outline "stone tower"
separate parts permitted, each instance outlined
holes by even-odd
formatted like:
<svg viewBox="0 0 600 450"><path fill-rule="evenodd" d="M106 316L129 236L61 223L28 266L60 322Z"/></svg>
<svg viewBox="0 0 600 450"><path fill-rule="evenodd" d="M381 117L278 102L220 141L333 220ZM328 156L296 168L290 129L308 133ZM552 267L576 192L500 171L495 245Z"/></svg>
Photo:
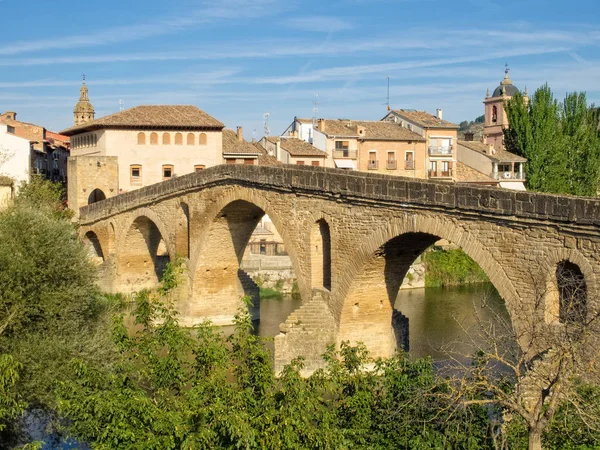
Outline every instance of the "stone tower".
<svg viewBox="0 0 600 450"><path fill-rule="evenodd" d="M504 79L500 83L491 96L488 89L484 103L485 107L484 136L484 143L491 145L498 149L504 148L503 139L503 129L508 128L509 124L508 117L504 108L505 103L515 95L520 92L509 77L509 68L506 66ZM526 89L524 95L524 100L528 102L527 91Z"/></svg>
<svg viewBox="0 0 600 450"><path fill-rule="evenodd" d="M84 74L82 85L80 89L80 96L79 100L74 109L74 124L77 125L83 124L94 120L95 112L93 106L89 101L88 88L85 82L85 76Z"/></svg>

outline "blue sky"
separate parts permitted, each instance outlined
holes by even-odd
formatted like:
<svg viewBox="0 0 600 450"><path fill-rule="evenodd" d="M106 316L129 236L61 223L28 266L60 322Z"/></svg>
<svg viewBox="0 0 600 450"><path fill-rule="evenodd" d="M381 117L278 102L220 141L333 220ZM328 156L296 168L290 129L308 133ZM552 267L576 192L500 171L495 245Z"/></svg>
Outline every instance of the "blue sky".
<svg viewBox="0 0 600 450"><path fill-rule="evenodd" d="M494 89L503 76L505 62L510 65L512 81L520 88L527 86L530 92L547 81L559 99L568 91L586 91L590 101L600 104L600 0L587 0L353 0L306 1L280 0L106 0L99 2L56 0L0 0L2 41L0 48L0 111L16 110L19 118L58 131L72 125L72 109L78 98L82 73L86 75L97 118L118 111L121 98L126 108L142 104L195 104L232 128L242 124L246 138L263 136L263 114L269 112L271 134L280 134L295 116L312 117L314 93L318 94L318 117L378 120L386 113L386 76L391 78L390 97L391 107L422 109L432 112L443 107L445 119L457 122L482 114L486 88Z"/></svg>

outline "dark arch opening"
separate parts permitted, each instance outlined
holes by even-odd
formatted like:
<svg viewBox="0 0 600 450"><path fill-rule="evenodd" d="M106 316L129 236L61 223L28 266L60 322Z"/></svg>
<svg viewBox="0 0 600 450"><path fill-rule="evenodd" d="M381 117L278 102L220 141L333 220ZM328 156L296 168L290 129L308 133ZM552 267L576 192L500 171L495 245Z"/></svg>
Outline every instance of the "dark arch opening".
<svg viewBox="0 0 600 450"><path fill-rule="evenodd" d="M424 266L431 261L429 251L423 255L428 248L445 258L460 253L477 269L477 264L460 248L429 233L409 232L390 239L365 260L362 266L354 276L344 302L341 313L339 341L364 342L371 351L373 356L391 356L398 347L418 357L430 356L437 360L448 359L443 347L452 344L456 353L464 355L466 359L476 351L473 345L476 336L467 335L464 331L470 328L472 333L480 333L483 323L492 322L500 327L510 326L510 319L504 303L494 288L489 284L423 289L424 284L414 289L401 289L415 272L413 265L420 264ZM475 310L475 304L483 305L485 301L486 307Z"/></svg>
<svg viewBox="0 0 600 450"><path fill-rule="evenodd" d="M579 266L567 260L563 260L557 265L556 274L556 279L559 297L559 322L564 323L581 323L585 321L587 314L587 285L583 274Z"/></svg>
<svg viewBox="0 0 600 450"><path fill-rule="evenodd" d="M117 290L125 292L138 291L144 289L151 289L157 286L161 279L167 264L170 260L167 246L156 224L146 216L140 216L131 225L125 238L126 246L120 250L119 273L120 285Z"/></svg>
<svg viewBox="0 0 600 450"><path fill-rule="evenodd" d="M323 219L319 219L313 226L311 230L311 270L313 287L324 288L331 291L331 238L329 224Z"/></svg>
<svg viewBox="0 0 600 450"><path fill-rule="evenodd" d="M88 204L92 204L106 199L106 197L103 191L99 189L94 189L90 194L88 198Z"/></svg>
<svg viewBox="0 0 600 450"><path fill-rule="evenodd" d="M96 257L104 259L104 255L101 246L100 242L96 234L92 231L88 231L85 235L85 239L87 242L90 253L92 257Z"/></svg>

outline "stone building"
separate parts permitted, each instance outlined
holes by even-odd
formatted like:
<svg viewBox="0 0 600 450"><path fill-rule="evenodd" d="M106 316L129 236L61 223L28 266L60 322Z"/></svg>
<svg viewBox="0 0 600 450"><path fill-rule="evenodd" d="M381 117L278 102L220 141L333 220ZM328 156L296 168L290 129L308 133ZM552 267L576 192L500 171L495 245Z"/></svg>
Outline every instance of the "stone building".
<svg viewBox="0 0 600 450"><path fill-rule="evenodd" d="M485 116L483 136L483 142L493 146L497 149L504 149L503 136L503 130L509 126L509 121L504 107L505 103L515 95L520 92L509 77L509 70L507 66L505 70L505 76L491 96L488 88L484 102L485 108ZM523 94L525 103L529 103L529 99L526 87Z"/></svg>
<svg viewBox="0 0 600 450"><path fill-rule="evenodd" d="M61 133L71 137L71 158L69 162L69 177L73 182L69 189L69 205L76 210L84 205L135 189L223 163L222 145L224 124L193 105L145 105L135 107L66 129Z"/></svg>
<svg viewBox="0 0 600 450"><path fill-rule="evenodd" d="M74 109L74 125L80 125L94 120L95 114L94 108L89 99L89 94L87 86L85 82L85 76L84 76L82 85L80 89L80 96L79 100Z"/></svg>
<svg viewBox="0 0 600 450"><path fill-rule="evenodd" d="M399 109L390 111L381 121L392 122L417 134L424 139L427 150L426 156L427 178L451 181L456 179L455 174L457 133L459 126L443 119L442 110L438 109L435 116L423 111Z"/></svg>

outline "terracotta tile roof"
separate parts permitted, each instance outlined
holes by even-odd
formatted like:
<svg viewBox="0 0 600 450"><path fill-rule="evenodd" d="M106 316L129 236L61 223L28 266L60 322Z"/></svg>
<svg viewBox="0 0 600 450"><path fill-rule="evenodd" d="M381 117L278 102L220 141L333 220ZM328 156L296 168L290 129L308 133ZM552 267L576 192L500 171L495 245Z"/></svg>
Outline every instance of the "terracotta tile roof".
<svg viewBox="0 0 600 450"><path fill-rule="evenodd" d="M406 141L424 141L425 139L421 136L392 122L378 121L366 121L343 119L323 119L325 124L325 134L328 136L351 137L366 140L383 140ZM360 129L364 129L362 135Z"/></svg>
<svg viewBox="0 0 600 450"><path fill-rule="evenodd" d="M239 141L236 132L230 129L224 129L223 131L222 150L223 154L248 154L259 155L260 153L255 146L245 140Z"/></svg>
<svg viewBox="0 0 600 450"><path fill-rule="evenodd" d="M225 125L194 105L141 105L97 119L93 121L63 130L60 134L70 136L94 129L113 128L122 128L174 129L222 129Z"/></svg>
<svg viewBox="0 0 600 450"><path fill-rule="evenodd" d="M497 185L498 181L472 168L461 162L456 162L456 173L455 177L457 182L461 182L465 183L469 182L476 183L487 183Z"/></svg>
<svg viewBox="0 0 600 450"><path fill-rule="evenodd" d="M318 149L312 145L298 138L286 137L281 137L280 147L285 150L292 156L300 156L327 157L327 153L322 151ZM270 136L265 138L273 143L276 143L278 138L273 136Z"/></svg>
<svg viewBox="0 0 600 450"><path fill-rule="evenodd" d="M426 111L408 110L398 109L400 110L392 110L393 113L414 123L421 127L428 129L433 129L442 128L449 129L459 128L459 125L454 124L445 120L440 119L436 116L428 113Z"/></svg>
<svg viewBox="0 0 600 450"><path fill-rule="evenodd" d="M257 148L260 153L258 160L258 164L264 166L279 166L284 164L279 161L274 157L268 154L266 150L257 142L251 143Z"/></svg>
<svg viewBox="0 0 600 450"><path fill-rule="evenodd" d="M46 131L46 139L52 139L65 143L69 143L71 139L67 136L47 130Z"/></svg>
<svg viewBox="0 0 600 450"><path fill-rule="evenodd" d="M484 144L483 142L471 141L458 141L458 145L469 149L477 152L483 154L491 160L497 162L526 162L527 159L518 155L514 154L503 149L494 149L495 153L491 153L490 150L489 145Z"/></svg>

